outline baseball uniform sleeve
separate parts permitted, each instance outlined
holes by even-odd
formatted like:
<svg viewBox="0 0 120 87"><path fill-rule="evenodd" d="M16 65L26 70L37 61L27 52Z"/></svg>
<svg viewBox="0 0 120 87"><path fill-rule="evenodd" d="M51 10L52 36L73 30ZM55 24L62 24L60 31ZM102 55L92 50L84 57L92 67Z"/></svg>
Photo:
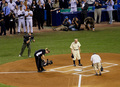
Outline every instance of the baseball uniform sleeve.
<svg viewBox="0 0 120 87"><path fill-rule="evenodd" d="M73 49L73 48L72 44L73 46L73 42L70 46L71 49Z"/></svg>
<svg viewBox="0 0 120 87"><path fill-rule="evenodd" d="M78 45L80 48L81 45L78 41Z"/></svg>

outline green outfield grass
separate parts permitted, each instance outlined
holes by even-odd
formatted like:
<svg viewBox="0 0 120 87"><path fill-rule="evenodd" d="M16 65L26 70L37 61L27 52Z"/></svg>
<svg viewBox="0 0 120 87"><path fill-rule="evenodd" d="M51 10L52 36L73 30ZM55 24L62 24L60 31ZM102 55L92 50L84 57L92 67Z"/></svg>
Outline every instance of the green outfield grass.
<svg viewBox="0 0 120 87"><path fill-rule="evenodd" d="M31 43L31 50L32 48L31 56L34 57L33 55L35 51L42 48L46 48L46 47L50 49L51 53L49 55L65 54L69 54L70 52L70 48L69 48L72 41L73 43L74 39L74 38L78 38L82 46L81 47L81 53L94 53L92 52L101 53L120 53L120 29L119 29L120 27L110 27L108 28L101 28L103 29L97 28L99 29L94 32L90 31L71 31L65 32L67 31L56 32L58 31L52 32L48 32L36 33L34 34L36 42L35 43ZM20 52L23 41L23 35L16 35L14 36L4 36L0 37L0 64L2 64L14 61L28 58L27 53L27 47L23 55L23 57L18 57L18 56ZM12 87L10 86L1 86L2 84L1 85L0 83L0 87Z"/></svg>

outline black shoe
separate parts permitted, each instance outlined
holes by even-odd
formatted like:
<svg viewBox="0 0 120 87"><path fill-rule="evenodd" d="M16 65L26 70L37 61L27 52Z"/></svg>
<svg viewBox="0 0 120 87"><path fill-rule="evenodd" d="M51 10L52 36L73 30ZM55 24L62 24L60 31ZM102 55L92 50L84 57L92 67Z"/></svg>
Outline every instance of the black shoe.
<svg viewBox="0 0 120 87"><path fill-rule="evenodd" d="M103 75L101 74L100 72L99 76Z"/></svg>
<svg viewBox="0 0 120 87"><path fill-rule="evenodd" d="M40 71L43 71L41 72L47 71L45 69Z"/></svg>
<svg viewBox="0 0 120 87"><path fill-rule="evenodd" d="M39 70L38 69L38 73L41 73L43 71Z"/></svg>
<svg viewBox="0 0 120 87"><path fill-rule="evenodd" d="M78 64L78 66L82 66L82 64Z"/></svg>
<svg viewBox="0 0 120 87"><path fill-rule="evenodd" d="M97 72L95 75L98 76Z"/></svg>
<svg viewBox="0 0 120 87"><path fill-rule="evenodd" d="M73 64L74 67L77 65Z"/></svg>

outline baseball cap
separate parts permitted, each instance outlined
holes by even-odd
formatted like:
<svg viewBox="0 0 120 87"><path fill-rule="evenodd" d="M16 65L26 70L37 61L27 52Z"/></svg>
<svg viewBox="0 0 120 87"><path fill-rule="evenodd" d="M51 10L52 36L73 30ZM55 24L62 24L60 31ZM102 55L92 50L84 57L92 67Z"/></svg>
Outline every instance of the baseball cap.
<svg viewBox="0 0 120 87"><path fill-rule="evenodd" d="M67 16L65 16L65 19L69 17Z"/></svg>

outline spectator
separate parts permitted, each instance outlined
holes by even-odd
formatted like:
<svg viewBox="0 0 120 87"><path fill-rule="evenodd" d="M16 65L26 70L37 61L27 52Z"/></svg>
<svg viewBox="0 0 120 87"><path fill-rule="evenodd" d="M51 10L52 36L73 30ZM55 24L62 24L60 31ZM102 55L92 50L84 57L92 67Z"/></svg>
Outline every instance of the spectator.
<svg viewBox="0 0 120 87"><path fill-rule="evenodd" d="M20 0L18 0L14 3L16 3L16 5L20 5Z"/></svg>
<svg viewBox="0 0 120 87"><path fill-rule="evenodd" d="M69 3L70 5L71 3L71 12L76 12L77 11L77 7L78 1L76 0L70 0Z"/></svg>
<svg viewBox="0 0 120 87"><path fill-rule="evenodd" d="M34 0L28 0L29 3L32 4L32 1Z"/></svg>
<svg viewBox="0 0 120 87"><path fill-rule="evenodd" d="M63 25L67 27L68 30L70 25L71 25L71 20L67 17L69 16L66 16L63 22Z"/></svg>
<svg viewBox="0 0 120 87"><path fill-rule="evenodd" d="M2 1L0 4L0 12L5 6L5 2L7 1L3 0Z"/></svg>
<svg viewBox="0 0 120 87"><path fill-rule="evenodd" d="M31 5L30 1L29 3L28 0L25 0L24 4L26 8L25 11L27 11L27 7L30 7Z"/></svg>
<svg viewBox="0 0 120 87"><path fill-rule="evenodd" d="M24 11L21 5L20 8L18 11L18 35L20 33L21 23L22 23L24 31L24 33L26 33L25 20L25 9Z"/></svg>
<svg viewBox="0 0 120 87"><path fill-rule="evenodd" d="M42 7L44 8L45 7L45 3L44 0L39 0L38 3L38 5L40 1Z"/></svg>
<svg viewBox="0 0 120 87"><path fill-rule="evenodd" d="M81 24L80 20L76 17L74 17L72 21L73 26L72 24L69 28L72 30L72 29L79 30L80 30Z"/></svg>
<svg viewBox="0 0 120 87"><path fill-rule="evenodd" d="M5 16L3 12L3 11L0 12L0 16L1 20L0 18L1 31L0 35L2 35L3 31L4 33L5 36L6 34L6 30L5 26L5 22L4 18L5 20Z"/></svg>
<svg viewBox="0 0 120 87"><path fill-rule="evenodd" d="M43 6L42 6L40 1L38 1L38 6L37 4L36 11L37 12L36 15L38 24L38 28L40 31L41 27L43 30L44 17L44 11Z"/></svg>
<svg viewBox="0 0 120 87"><path fill-rule="evenodd" d="M47 26L51 26L51 10L53 9L52 5L51 0L48 0L48 3L46 3L45 8L47 11L47 23L46 21L47 25Z"/></svg>
<svg viewBox="0 0 120 87"><path fill-rule="evenodd" d="M15 23L16 29L18 26L18 9L19 11L18 6L17 4L14 11L15 15Z"/></svg>
<svg viewBox="0 0 120 87"><path fill-rule="evenodd" d="M29 27L30 25L31 33L32 35L33 33L32 20L33 12L29 9L31 8L27 7L27 11L25 13L26 20L27 26L27 33L29 33Z"/></svg>
<svg viewBox="0 0 120 87"><path fill-rule="evenodd" d="M24 4L23 5L23 1L20 1L20 5L18 6L19 10L21 5L22 6L22 10L25 10L26 8Z"/></svg>
<svg viewBox="0 0 120 87"><path fill-rule="evenodd" d="M81 19L82 25L84 23L84 19L88 16L87 15L88 3L87 4L86 0L83 0L82 7L81 6L82 12L81 10L81 15L82 21Z"/></svg>
<svg viewBox="0 0 120 87"><path fill-rule="evenodd" d="M68 0L59 0L59 6L61 9L68 8Z"/></svg>
<svg viewBox="0 0 120 87"><path fill-rule="evenodd" d="M10 0L6 0L7 4Z"/></svg>
<svg viewBox="0 0 120 87"><path fill-rule="evenodd" d="M11 0L10 1L9 3L8 1L8 7L11 9L9 10L14 10L16 5L16 3Z"/></svg>
<svg viewBox="0 0 120 87"><path fill-rule="evenodd" d="M95 1L96 0L87 0L87 2L89 6L93 6Z"/></svg>
<svg viewBox="0 0 120 87"><path fill-rule="evenodd" d="M102 0L95 0L94 6L95 5L94 15L95 23L97 23L97 17L99 17L98 22L99 24L101 21L101 10L102 4Z"/></svg>
<svg viewBox="0 0 120 87"><path fill-rule="evenodd" d="M9 24L10 22L10 27L9 25L10 30L10 34L12 34L12 27L14 31L14 34L16 34L15 27L15 15L13 11L11 11L9 15L10 20Z"/></svg>
<svg viewBox="0 0 120 87"><path fill-rule="evenodd" d="M78 2L77 7L81 7L82 5L82 0L78 0Z"/></svg>
<svg viewBox="0 0 120 87"><path fill-rule="evenodd" d="M94 19L91 17L87 17L86 19L85 17L84 24L86 29L89 30L93 30L94 31L95 30L94 25Z"/></svg>
<svg viewBox="0 0 120 87"><path fill-rule="evenodd" d="M33 0L32 4L31 5L31 10L32 10L34 15L33 16L33 26L36 27L36 18L37 20L36 15L36 7L37 5L36 0Z"/></svg>
<svg viewBox="0 0 120 87"><path fill-rule="evenodd" d="M10 8L9 9L8 4L9 3L5 2L5 8L4 6L3 11L5 15L5 26L8 31L9 29L9 20Z"/></svg>
<svg viewBox="0 0 120 87"><path fill-rule="evenodd" d="M58 30L57 31L61 30L68 31L71 24L71 20L67 17L69 16L66 16L62 24L63 25L57 28L52 29L54 30Z"/></svg>
<svg viewBox="0 0 120 87"><path fill-rule="evenodd" d="M113 0L109 0L105 3L107 4L107 9L109 17L109 24L112 24L113 16L112 14L113 8L114 3Z"/></svg>

